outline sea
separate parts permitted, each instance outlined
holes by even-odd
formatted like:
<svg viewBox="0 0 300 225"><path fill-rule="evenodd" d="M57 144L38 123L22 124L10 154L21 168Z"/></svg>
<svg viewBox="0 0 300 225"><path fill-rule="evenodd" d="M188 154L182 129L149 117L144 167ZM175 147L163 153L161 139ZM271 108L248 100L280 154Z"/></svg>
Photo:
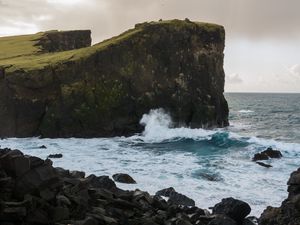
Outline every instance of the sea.
<svg viewBox="0 0 300 225"><path fill-rule="evenodd" d="M300 94L225 93L228 102L230 111L230 127L209 130L199 129L191 129L187 127L173 128L172 119L163 109L154 109L142 117L140 122L145 126L144 132L130 137L96 138L89 139L71 138L66 139L14 138L0 140L1 147L7 147L21 150L27 154L38 156L44 159L50 154L63 153L63 158L53 160L54 166L68 169L85 171L87 175L91 174L111 176L116 173L128 173L136 180L137 184L117 184L120 188L128 190L140 189L153 194L160 189L172 187L177 191L195 200L197 207L208 209L227 197L233 197L247 202L252 208L251 215L259 216L267 206L280 206L281 202L287 197L287 182L291 173L300 166ZM262 151L269 147L281 151L284 156L280 159L272 159L265 162L273 166L270 168L265 168L252 161L254 154ZM40 149L40 145L45 145L48 149Z"/></svg>

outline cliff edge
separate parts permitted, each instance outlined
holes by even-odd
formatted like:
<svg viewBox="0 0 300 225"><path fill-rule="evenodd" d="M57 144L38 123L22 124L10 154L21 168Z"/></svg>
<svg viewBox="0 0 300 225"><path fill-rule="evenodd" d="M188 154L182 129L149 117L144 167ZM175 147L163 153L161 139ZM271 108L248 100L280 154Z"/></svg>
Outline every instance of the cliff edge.
<svg viewBox="0 0 300 225"><path fill-rule="evenodd" d="M170 113L176 125L183 125L195 128L202 127L222 127L228 125L228 105L223 95L224 89L223 55L225 34L223 26L213 24L193 22L189 21L171 20L138 24L132 29L118 36L104 41L90 47L91 40L89 31L60 32L54 31L29 35L0 38L0 137L23 137L32 136L53 137L92 137L122 135L129 135L142 130L139 121L143 114L148 113L150 109L163 108Z"/></svg>

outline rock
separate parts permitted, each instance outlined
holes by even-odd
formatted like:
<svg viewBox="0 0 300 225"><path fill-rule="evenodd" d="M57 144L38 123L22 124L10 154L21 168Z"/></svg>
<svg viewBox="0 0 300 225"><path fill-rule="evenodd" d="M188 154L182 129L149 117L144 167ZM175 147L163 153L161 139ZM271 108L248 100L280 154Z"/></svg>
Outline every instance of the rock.
<svg viewBox="0 0 300 225"><path fill-rule="evenodd" d="M38 41L35 45L40 47L44 53L51 52L57 52L71 50L83 48L91 46L91 31L89 30L73 31L58 31L52 30L54 31L49 31L44 33L44 34Z"/></svg>
<svg viewBox="0 0 300 225"><path fill-rule="evenodd" d="M262 162L256 162L258 165L268 168L272 167L272 165L266 164Z"/></svg>
<svg viewBox="0 0 300 225"><path fill-rule="evenodd" d="M247 217L249 218L245 218L242 225L257 225L257 221L258 221L256 217Z"/></svg>
<svg viewBox="0 0 300 225"><path fill-rule="evenodd" d="M222 215L218 215L218 216L209 222L208 225L238 225L236 221L235 221L229 217Z"/></svg>
<svg viewBox="0 0 300 225"><path fill-rule="evenodd" d="M157 196L160 196L169 197L168 202L169 203L178 205L189 206L195 206L195 201L192 199L191 199L184 195L177 192L176 192L174 188L170 187L170 188L163 189L157 192L156 193Z"/></svg>
<svg viewBox="0 0 300 225"><path fill-rule="evenodd" d="M226 199L222 199L222 201L214 206L212 210L213 214L222 214L227 216L234 220L239 224L241 224L244 219L251 211L251 209L249 205L245 202L232 198L224 198Z"/></svg>
<svg viewBox="0 0 300 225"><path fill-rule="evenodd" d="M48 155L47 159L48 158L61 158L64 156L60 153L58 154L52 154Z"/></svg>
<svg viewBox="0 0 300 225"><path fill-rule="evenodd" d="M117 190L116 184L115 184L113 180L112 180L107 176L100 176L98 177L94 175L91 175L86 178L91 186L97 188L102 188L114 191Z"/></svg>
<svg viewBox="0 0 300 225"><path fill-rule="evenodd" d="M47 188L56 187L60 185L60 180L52 166L46 165L45 165L32 169L17 180L16 181L15 191L14 189L15 195L22 196L28 193L33 193L31 192L39 190L41 191Z"/></svg>
<svg viewBox="0 0 300 225"><path fill-rule="evenodd" d="M261 215L261 216L258 223L260 225L300 225L300 213L299 215L300 209L300 168L292 173L288 182L288 190L289 194L287 199L283 201L280 207L267 207Z"/></svg>
<svg viewBox="0 0 300 225"><path fill-rule="evenodd" d="M270 158L280 158L282 157L282 153L281 152L277 150L273 150L273 149L269 147L268 149L260 153L255 154L253 158L253 161L264 160L268 160Z"/></svg>
<svg viewBox="0 0 300 225"><path fill-rule="evenodd" d="M48 148L44 145L39 146L40 149L46 149Z"/></svg>
<svg viewBox="0 0 300 225"><path fill-rule="evenodd" d="M185 20L170 20L172 21L142 23L125 33L97 45L84 49L73 50L74 57L69 57L70 52L64 51L90 46L90 31L66 31L62 32L54 31L35 34L26 36L26 41L22 42L20 38L12 37L8 38L11 49L19 49L13 46L24 45L25 52L15 52L6 50L4 58L0 58L0 67L5 69L5 78L0 80L0 137L29 137L33 136L50 137L95 137L129 135L142 131L143 127L140 123L141 117L152 109L161 108L170 113L175 126L185 125L192 128L215 127L223 127L228 125L228 106L223 94L224 90L223 49L224 51L225 32L223 27L215 24L201 23ZM47 57L49 52L56 52L51 58ZM22 62L15 58L22 54ZM0 42L5 41L0 37Z"/></svg>
<svg viewBox="0 0 300 225"><path fill-rule="evenodd" d="M136 182L130 175L121 173L116 173L118 174L115 174L112 176L114 180L114 181L122 183L132 184L136 184Z"/></svg>

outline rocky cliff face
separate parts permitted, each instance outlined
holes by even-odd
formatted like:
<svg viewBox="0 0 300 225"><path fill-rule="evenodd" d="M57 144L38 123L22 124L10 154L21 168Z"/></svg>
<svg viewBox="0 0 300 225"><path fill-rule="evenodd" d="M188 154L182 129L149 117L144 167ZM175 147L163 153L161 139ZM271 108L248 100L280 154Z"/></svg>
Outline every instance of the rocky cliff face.
<svg viewBox="0 0 300 225"><path fill-rule="evenodd" d="M31 41L33 54L25 54L21 56L14 52L15 57L6 58L0 54L0 67L4 68L3 75L0 79L0 136L14 136L21 137L39 135L46 137L84 137L126 135L141 131L140 119L143 114L154 108L163 108L170 113L176 125L182 125L194 127L220 127L228 125L228 105L223 95L224 87L223 54L225 33L223 27L218 25L186 21L172 20L139 24L134 28L118 36L91 47L83 48L77 50L43 54L43 49L37 47L45 35ZM54 47L54 51L61 50L65 47ZM51 45L47 50L52 52ZM88 37L86 43L91 42Z"/></svg>
<svg viewBox="0 0 300 225"><path fill-rule="evenodd" d="M279 207L273 207L269 206L262 214L260 219L259 220L259 225L300 225L300 167L298 170L293 172L288 182L288 190L289 194L287 199L283 201L281 206Z"/></svg>
<svg viewBox="0 0 300 225"><path fill-rule="evenodd" d="M81 30L79 31L51 31L47 32L40 38L36 44L37 46L41 48L43 52L55 52L71 50L76 49L83 48L91 46L91 31L89 30Z"/></svg>

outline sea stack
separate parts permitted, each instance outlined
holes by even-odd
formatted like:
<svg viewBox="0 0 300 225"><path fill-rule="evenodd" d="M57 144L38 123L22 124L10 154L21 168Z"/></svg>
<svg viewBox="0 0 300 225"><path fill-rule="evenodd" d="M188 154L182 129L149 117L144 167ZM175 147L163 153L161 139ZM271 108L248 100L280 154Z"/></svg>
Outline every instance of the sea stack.
<svg viewBox="0 0 300 225"><path fill-rule="evenodd" d="M213 24L176 20L137 24L133 29L124 32L120 35L91 46L90 31L70 31L66 32L54 31L21 36L7 37L0 38L0 47L6 54L0 53L0 121L1 126L0 137L27 137L31 136L54 137L90 137L128 135L141 131L142 127L139 123L140 118L151 109L162 108L170 114L176 126L188 126L194 128L205 127L222 127L228 125L228 105L223 95L224 87L223 52L224 48L225 32L223 27Z"/></svg>

